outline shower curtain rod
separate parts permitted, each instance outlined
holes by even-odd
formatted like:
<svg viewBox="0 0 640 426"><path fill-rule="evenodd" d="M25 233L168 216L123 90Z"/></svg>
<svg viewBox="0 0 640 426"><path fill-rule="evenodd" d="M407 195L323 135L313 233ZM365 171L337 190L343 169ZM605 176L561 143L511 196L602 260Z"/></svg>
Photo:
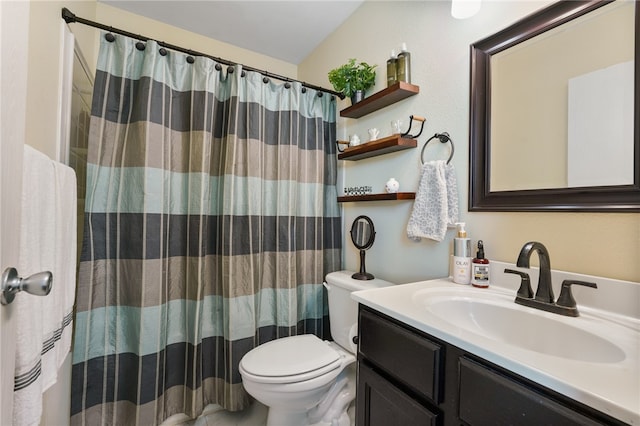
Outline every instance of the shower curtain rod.
<svg viewBox="0 0 640 426"><path fill-rule="evenodd" d="M264 76L280 80L286 82L299 82L305 87L324 92L337 96L341 99L345 98L344 94L294 79L240 64L235 63L231 61L216 57L200 52L184 48L137 34L132 33L110 26L105 25L97 22L78 17L67 8L63 6L62 11L62 17L67 24L74 23L78 23L90 26L107 31L143 41L155 40L160 46L194 56L206 57L229 66L236 65L241 65L246 70L257 72Z"/></svg>

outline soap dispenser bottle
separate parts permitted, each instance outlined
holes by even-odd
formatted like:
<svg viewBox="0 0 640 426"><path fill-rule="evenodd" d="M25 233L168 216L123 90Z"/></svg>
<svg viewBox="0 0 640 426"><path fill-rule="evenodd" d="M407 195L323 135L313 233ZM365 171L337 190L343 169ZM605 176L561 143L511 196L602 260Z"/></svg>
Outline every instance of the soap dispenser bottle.
<svg viewBox="0 0 640 426"><path fill-rule="evenodd" d="M490 273L489 260L485 258L483 242L481 239L477 243L477 252L476 256L472 261L472 266L471 283L474 287L485 288L489 287L489 279Z"/></svg>
<svg viewBox="0 0 640 426"><path fill-rule="evenodd" d="M453 262L453 270L452 277L454 282L460 284L470 284L471 280L471 243L469 238L465 229L465 223L457 223L457 234L454 239Z"/></svg>

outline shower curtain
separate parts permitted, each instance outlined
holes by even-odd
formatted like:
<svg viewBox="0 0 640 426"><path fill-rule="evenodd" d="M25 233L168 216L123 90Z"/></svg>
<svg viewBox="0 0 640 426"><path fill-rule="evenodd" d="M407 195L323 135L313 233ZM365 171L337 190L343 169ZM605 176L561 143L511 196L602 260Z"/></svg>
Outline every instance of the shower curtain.
<svg viewBox="0 0 640 426"><path fill-rule="evenodd" d="M88 154L84 236L77 295L72 380L72 424L154 425L179 412L196 418L208 403L217 403L230 410L243 409L248 402L237 367L242 356L256 345L279 337L309 333L328 338L328 310L322 284L325 274L340 268L341 232L336 186L335 127L335 102L330 95L302 87L300 83L277 83L237 66L229 70L210 59L169 51L150 41L145 44L119 35L112 43L102 36L94 90Z"/></svg>

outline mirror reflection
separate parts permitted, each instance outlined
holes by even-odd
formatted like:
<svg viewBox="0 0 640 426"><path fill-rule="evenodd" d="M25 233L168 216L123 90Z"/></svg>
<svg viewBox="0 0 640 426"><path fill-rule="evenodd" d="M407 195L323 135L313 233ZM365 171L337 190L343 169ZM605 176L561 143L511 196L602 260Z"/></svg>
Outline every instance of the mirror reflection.
<svg viewBox="0 0 640 426"><path fill-rule="evenodd" d="M365 259L366 250L367 250L373 245L375 238L375 230L372 220L367 216L361 215L356 218L353 223L350 232L352 241L355 247L359 249L360 257L360 268L359 272L353 274L352 278L360 280L369 280L374 279L373 275L366 272Z"/></svg>
<svg viewBox="0 0 640 426"><path fill-rule="evenodd" d="M638 61L640 46L640 13L637 2L626 0L577 0L557 2L471 45L470 166L469 211L601 211L640 212L640 122L637 118L640 104L640 65Z"/></svg>
<svg viewBox="0 0 640 426"><path fill-rule="evenodd" d="M496 191L633 184L633 116L634 2L617 1L491 56L491 162L490 191Z"/></svg>

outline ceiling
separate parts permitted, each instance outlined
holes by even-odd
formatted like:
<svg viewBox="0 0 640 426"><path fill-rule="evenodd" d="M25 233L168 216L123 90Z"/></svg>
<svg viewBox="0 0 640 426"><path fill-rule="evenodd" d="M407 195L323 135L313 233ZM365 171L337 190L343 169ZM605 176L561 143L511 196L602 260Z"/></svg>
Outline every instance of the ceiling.
<svg viewBox="0 0 640 426"><path fill-rule="evenodd" d="M361 4L365 0L310 0L282 1L260 0L255 1L235 0L170 0L97 0L106 4L224 42L297 65L305 59L323 40L343 23Z"/></svg>

